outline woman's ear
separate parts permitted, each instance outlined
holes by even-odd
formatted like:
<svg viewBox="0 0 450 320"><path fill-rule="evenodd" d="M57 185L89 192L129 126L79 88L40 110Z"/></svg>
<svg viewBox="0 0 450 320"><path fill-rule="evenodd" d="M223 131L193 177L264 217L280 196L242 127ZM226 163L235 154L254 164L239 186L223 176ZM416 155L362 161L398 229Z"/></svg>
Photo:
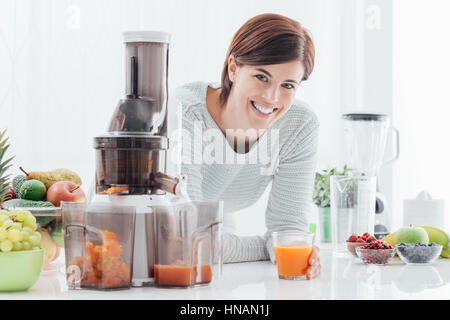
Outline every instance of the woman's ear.
<svg viewBox="0 0 450 320"><path fill-rule="evenodd" d="M230 55L228 59L228 76L231 82L235 82L234 81L236 77L236 75L237 67L236 62L233 55Z"/></svg>

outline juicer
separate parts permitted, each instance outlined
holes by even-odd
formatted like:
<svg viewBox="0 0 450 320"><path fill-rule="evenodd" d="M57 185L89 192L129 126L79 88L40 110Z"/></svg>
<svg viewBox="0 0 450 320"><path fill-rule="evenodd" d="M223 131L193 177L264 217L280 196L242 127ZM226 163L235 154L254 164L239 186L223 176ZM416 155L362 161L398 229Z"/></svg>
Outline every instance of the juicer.
<svg viewBox="0 0 450 320"><path fill-rule="evenodd" d="M136 210L132 286L154 285L154 273L155 253L158 248L155 243L154 208L170 208L175 205L180 206L186 212L197 213L197 207L189 201L186 190L186 177L178 172L176 177L167 174L167 163L169 146L168 131L168 61L170 34L156 31L132 31L124 33L126 76L126 98L119 101L110 121L107 133L93 138L96 157L95 189L90 203L107 203L119 206L134 206ZM158 224L163 224L167 230L174 228L173 219L169 212L158 220ZM221 224L221 216L217 215L208 222ZM163 247L166 243L158 243L158 247ZM187 233L194 233L190 228ZM172 240L167 238L168 243Z"/></svg>

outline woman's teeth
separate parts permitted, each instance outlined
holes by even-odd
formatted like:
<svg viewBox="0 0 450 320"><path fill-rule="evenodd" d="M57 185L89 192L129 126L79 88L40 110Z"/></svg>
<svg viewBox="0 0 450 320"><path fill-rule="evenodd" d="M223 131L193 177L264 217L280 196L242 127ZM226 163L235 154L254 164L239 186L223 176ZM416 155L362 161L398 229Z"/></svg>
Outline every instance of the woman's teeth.
<svg viewBox="0 0 450 320"><path fill-rule="evenodd" d="M274 111L273 107L272 109L266 109L260 106L253 101L251 101L251 102L253 106L254 107L260 112L266 115L269 114L270 114Z"/></svg>

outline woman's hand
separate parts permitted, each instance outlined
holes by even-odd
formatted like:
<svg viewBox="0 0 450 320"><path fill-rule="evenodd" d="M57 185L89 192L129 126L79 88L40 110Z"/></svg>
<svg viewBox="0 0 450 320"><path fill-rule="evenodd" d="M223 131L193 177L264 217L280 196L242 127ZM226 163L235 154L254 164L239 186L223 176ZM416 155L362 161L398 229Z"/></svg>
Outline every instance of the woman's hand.
<svg viewBox="0 0 450 320"><path fill-rule="evenodd" d="M320 250L317 246L313 246L313 249L310 258L309 262L309 266L307 270L306 276L308 280L314 279L316 277L320 274L321 270L320 258L319 254Z"/></svg>

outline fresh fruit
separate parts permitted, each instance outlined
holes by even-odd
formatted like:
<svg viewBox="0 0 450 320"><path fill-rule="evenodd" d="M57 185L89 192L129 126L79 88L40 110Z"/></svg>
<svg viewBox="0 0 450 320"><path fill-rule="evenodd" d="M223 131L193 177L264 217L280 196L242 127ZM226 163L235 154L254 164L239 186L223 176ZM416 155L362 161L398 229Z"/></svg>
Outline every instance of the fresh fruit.
<svg viewBox="0 0 450 320"><path fill-rule="evenodd" d="M383 241L389 244L394 247L395 246L395 242L394 237L395 239L396 232L394 232L385 237L380 240Z"/></svg>
<svg viewBox="0 0 450 320"><path fill-rule="evenodd" d="M18 195L21 187L22 185L26 180L26 176L24 175L18 175L14 177L12 181L12 186L16 195Z"/></svg>
<svg viewBox="0 0 450 320"><path fill-rule="evenodd" d="M8 140L8 138L4 137L6 130L6 128L4 131L0 133L0 205L5 199L6 194L10 191L9 188L9 184L8 179L10 175L6 174L7 170L11 167L10 163L14 157L8 158L9 159L4 159L5 154L9 147Z"/></svg>
<svg viewBox="0 0 450 320"><path fill-rule="evenodd" d="M356 248L372 242L377 241L375 237L366 232L361 236L356 235L352 235L346 240L347 244L347 249L355 256L357 256L356 252Z"/></svg>
<svg viewBox="0 0 450 320"><path fill-rule="evenodd" d="M20 189L19 193L19 197L22 199L37 201L39 201L43 199L45 195L47 190L45 186L41 181L33 179L34 180L28 180L23 183Z"/></svg>
<svg viewBox="0 0 450 320"><path fill-rule="evenodd" d="M410 226L408 227L403 227L398 230L394 238L394 241L396 245L400 243L411 244L420 243L424 244L428 244L429 242L429 238L427 233L425 229L420 227Z"/></svg>
<svg viewBox="0 0 450 320"><path fill-rule="evenodd" d="M369 234L370 233L365 233L361 236L356 235L352 235L345 241L350 242L369 243L373 241L377 241L377 240L374 236Z"/></svg>
<svg viewBox="0 0 450 320"><path fill-rule="evenodd" d="M51 187L55 183L62 181L72 181L78 185L82 184L81 178L74 172L68 169L63 168L57 169L51 171L45 172L34 171L29 173L25 171L21 166L20 170L26 174L26 179L29 180L35 179L43 182L47 189Z"/></svg>
<svg viewBox="0 0 450 320"><path fill-rule="evenodd" d="M44 265L46 266L57 258L59 254L59 249L55 242L52 239L47 229L43 228L40 228L38 232L40 234L41 238L40 242L41 246L45 251ZM28 243L32 246L33 246L29 241Z"/></svg>
<svg viewBox="0 0 450 320"><path fill-rule="evenodd" d="M381 241L374 241L364 245L360 247L356 248L356 252L363 262L367 264L371 264L384 265L394 256L395 252L394 248L388 244Z"/></svg>
<svg viewBox="0 0 450 320"><path fill-rule="evenodd" d="M394 248L390 245L382 241L373 241L375 242L368 243L360 248L364 249L392 249Z"/></svg>
<svg viewBox="0 0 450 320"><path fill-rule="evenodd" d="M425 229L428 235L430 243L434 242L435 243L443 246L441 254L441 257L448 258L450 258L450 235L446 232L440 229L434 227L426 226L420 226Z"/></svg>
<svg viewBox="0 0 450 320"><path fill-rule="evenodd" d="M0 210L0 222L3 222L0 228L0 251L5 252L13 251L30 250L34 247L40 249L40 236L36 231L36 218L32 215L30 211L22 211L16 210L12 211Z"/></svg>
<svg viewBox="0 0 450 320"><path fill-rule="evenodd" d="M86 202L86 197L82 189L75 183L71 181L60 181L55 183L48 189L47 194L47 201L52 202L55 206L59 207L61 201L76 202Z"/></svg>

